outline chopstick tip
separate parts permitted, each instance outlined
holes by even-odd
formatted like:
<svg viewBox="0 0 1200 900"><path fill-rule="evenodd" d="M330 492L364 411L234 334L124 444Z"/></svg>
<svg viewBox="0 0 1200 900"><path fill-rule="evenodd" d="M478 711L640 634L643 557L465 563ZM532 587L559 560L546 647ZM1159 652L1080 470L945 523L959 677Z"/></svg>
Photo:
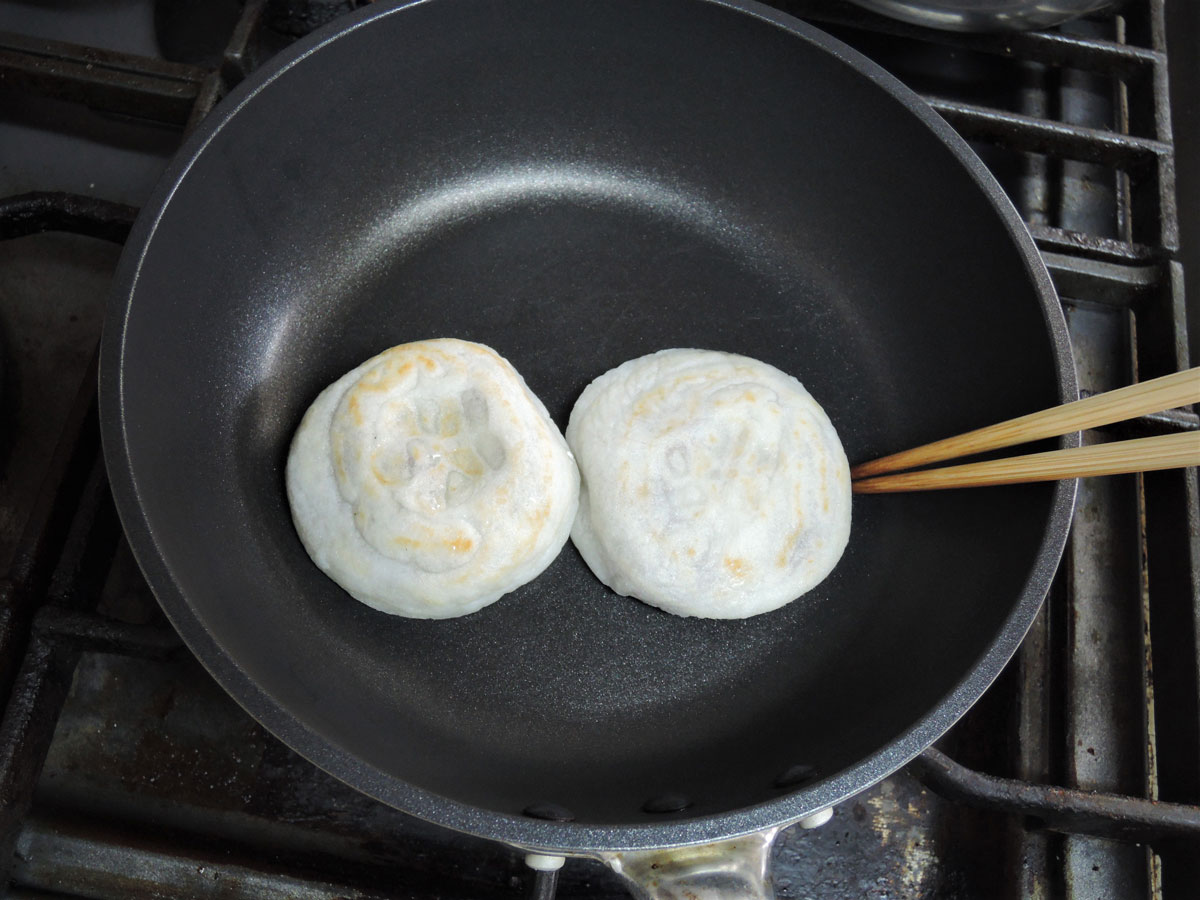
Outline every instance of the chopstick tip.
<svg viewBox="0 0 1200 900"><path fill-rule="evenodd" d="M870 475L873 471L871 462L864 462L850 468L850 474L851 480L853 480Z"/></svg>

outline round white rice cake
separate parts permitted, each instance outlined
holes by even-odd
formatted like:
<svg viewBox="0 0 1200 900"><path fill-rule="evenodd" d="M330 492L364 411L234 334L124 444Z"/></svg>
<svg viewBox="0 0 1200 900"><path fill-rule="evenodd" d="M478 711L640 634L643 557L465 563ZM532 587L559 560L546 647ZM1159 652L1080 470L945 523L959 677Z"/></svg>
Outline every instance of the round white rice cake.
<svg viewBox="0 0 1200 900"><path fill-rule="evenodd" d="M691 349L669 349L627 362L597 378L584 390L572 412L566 433L582 476L580 506L571 537L590 568L608 587L677 615L713 618L744 618L777 609L819 584L835 566L848 543L851 514L850 468L835 430L823 410L796 379L765 363L729 353Z"/></svg>
<svg viewBox="0 0 1200 900"><path fill-rule="evenodd" d="M286 487L296 529L316 565L356 599L383 612L418 618L446 618L472 613L539 575L561 551L577 509L579 477L572 455L545 408L506 359L484 345L453 339L440 339L400 345L371 358L326 388L307 411L293 439L287 465Z"/></svg>

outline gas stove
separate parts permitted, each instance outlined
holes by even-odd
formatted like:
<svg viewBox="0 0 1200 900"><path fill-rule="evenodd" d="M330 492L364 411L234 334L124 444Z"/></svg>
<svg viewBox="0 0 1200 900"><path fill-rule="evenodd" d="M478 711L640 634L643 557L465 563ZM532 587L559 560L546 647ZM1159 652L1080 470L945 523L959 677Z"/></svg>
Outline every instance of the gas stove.
<svg viewBox="0 0 1200 900"><path fill-rule="evenodd" d="M113 509L98 445L95 348L120 245L158 176L186 133L243 77L293 40L361 4L352 0L247 0L32 4L0 1L0 311L0 834L0 881L13 897L419 898L497 896L626 897L622 883L598 862L571 859L554 880L534 877L516 850L423 823L356 793L292 753L228 698L182 645L140 575ZM821 828L788 830L775 846L774 883L782 898L1192 898L1200 886L1200 506L1195 469L1082 480L1072 534L1054 588L1020 652L990 691L947 736L912 765L838 808ZM1062 298L1084 395L1177 371L1188 365L1184 269L1195 253L1200 211L1178 202L1195 170L1172 136L1172 65L1164 0L1137 0L1046 32L982 36L937 32L879 17L839 0L794 0L772 4L830 31L899 76L973 144L1028 224ZM1200 430L1195 413L1175 410L1084 435L1086 441ZM1170 34L1192 53L1195 17Z"/></svg>

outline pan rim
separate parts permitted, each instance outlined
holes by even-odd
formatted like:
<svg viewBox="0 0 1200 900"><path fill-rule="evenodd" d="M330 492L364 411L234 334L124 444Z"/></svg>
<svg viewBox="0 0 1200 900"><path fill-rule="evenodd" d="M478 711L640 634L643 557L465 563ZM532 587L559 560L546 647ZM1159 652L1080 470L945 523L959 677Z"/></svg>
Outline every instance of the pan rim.
<svg viewBox="0 0 1200 900"><path fill-rule="evenodd" d="M213 637L164 562L154 528L143 510L126 437L123 372L126 334L141 268L172 197L210 142L264 89L320 49L375 21L436 0L402 0L393 5L364 9L321 29L286 49L236 87L181 146L134 225L116 272L101 341L99 393L102 444L115 503L133 553L168 618L209 673L260 724L307 760L359 791L397 809L442 826L527 849L583 855L713 842L788 824L858 794L899 769L936 740L976 702L1014 654L1037 614L1061 558L1075 503L1076 481L1059 482L1054 485L1045 531L1026 582L1007 619L973 667L929 712L887 745L834 776L805 789L758 804L700 818L630 825L595 825L543 821L487 810L427 791L366 764L330 735L302 722L265 691ZM989 171L959 135L913 91L868 58L809 24L754 0L692 0L751 16L825 52L904 106L948 148L991 203L1022 260L1049 330L1061 402L1077 398L1075 368L1063 313L1046 267L1020 215ZM1078 446L1077 433L1060 438L1060 446Z"/></svg>

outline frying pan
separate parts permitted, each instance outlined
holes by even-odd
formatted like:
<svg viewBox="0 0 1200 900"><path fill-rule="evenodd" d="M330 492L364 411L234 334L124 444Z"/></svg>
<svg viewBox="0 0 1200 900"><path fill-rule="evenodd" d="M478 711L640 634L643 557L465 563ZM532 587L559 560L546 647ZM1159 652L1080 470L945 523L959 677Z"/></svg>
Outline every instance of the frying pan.
<svg viewBox="0 0 1200 900"><path fill-rule="evenodd" d="M1063 548L1073 500L1073 483L855 499L852 542L823 585L778 612L742 621L682 620L606 590L569 545L542 576L478 614L439 622L388 617L353 601L309 562L291 524L281 477L291 434L319 389L375 352L404 341L448 335L487 343L510 359L562 427L581 388L616 363L668 346L715 348L759 358L797 376L829 412L852 462L1074 398L1073 369L1059 306L1035 247L997 184L949 127L883 70L826 35L762 5L741 0L432 0L367 9L295 46L235 90L188 141L138 220L120 265L101 355L104 449L119 510L138 560L172 622L210 672L254 717L304 756L361 791L428 820L523 847L569 854L718 842L799 819L865 789L927 747L977 699L1014 651L1038 609Z"/></svg>

